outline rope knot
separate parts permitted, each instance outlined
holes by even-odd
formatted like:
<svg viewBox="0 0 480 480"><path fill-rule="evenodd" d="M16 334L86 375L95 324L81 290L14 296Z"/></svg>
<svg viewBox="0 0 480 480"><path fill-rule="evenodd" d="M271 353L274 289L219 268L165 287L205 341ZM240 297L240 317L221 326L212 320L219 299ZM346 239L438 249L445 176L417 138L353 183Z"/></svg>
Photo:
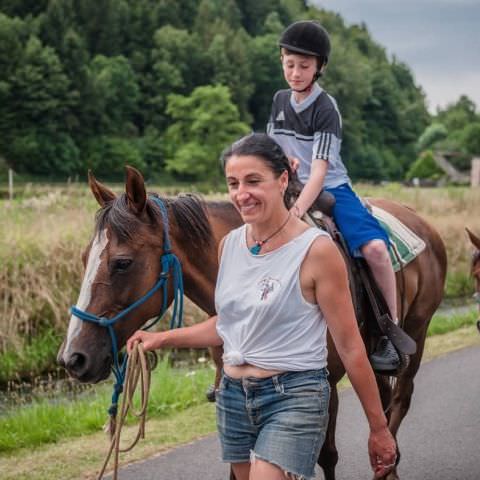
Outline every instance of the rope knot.
<svg viewBox="0 0 480 480"><path fill-rule="evenodd" d="M114 385L114 393L118 395L117 396L121 394L123 391L123 384L118 383Z"/></svg>
<svg viewBox="0 0 480 480"><path fill-rule="evenodd" d="M108 327L109 325L110 319L109 319L105 317L100 317L98 323L99 325L104 327Z"/></svg>
<svg viewBox="0 0 480 480"><path fill-rule="evenodd" d="M109 413L110 417L114 417L114 419L117 415L118 409L118 404L116 403L110 406L108 410L108 415Z"/></svg>

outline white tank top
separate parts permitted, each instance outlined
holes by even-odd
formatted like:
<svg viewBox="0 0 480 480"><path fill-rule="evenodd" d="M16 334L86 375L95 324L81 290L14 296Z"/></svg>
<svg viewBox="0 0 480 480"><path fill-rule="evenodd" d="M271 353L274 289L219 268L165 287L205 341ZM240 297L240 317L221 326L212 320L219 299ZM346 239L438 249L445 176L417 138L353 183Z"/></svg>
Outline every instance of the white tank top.
<svg viewBox="0 0 480 480"><path fill-rule="evenodd" d="M292 240L273 251L264 254L254 255L248 249L246 239L246 224L229 233L225 238L215 292L215 303L218 316L217 325L217 332L224 342L224 363L231 365L240 365L247 363L261 368L288 371L299 371L324 368L327 362L326 331L326 323L319 306L305 300L301 291L299 272L301 265L313 241L319 236L329 234L316 228L310 228Z"/></svg>

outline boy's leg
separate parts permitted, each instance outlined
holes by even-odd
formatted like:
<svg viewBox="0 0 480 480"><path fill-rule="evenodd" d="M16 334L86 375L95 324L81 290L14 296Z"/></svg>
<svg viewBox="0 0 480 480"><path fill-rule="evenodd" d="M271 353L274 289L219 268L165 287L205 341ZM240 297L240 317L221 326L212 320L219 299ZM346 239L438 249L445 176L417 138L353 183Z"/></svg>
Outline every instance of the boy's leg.
<svg viewBox="0 0 480 480"><path fill-rule="evenodd" d="M387 247L389 239L387 234L378 221L365 207L349 185L345 184L328 190L335 196L336 202L334 209L334 219L348 246L351 255L356 257L359 253L365 258L372 272L374 278L384 298L391 313L392 320L397 323L396 288L395 277ZM381 338L374 353L370 357L370 361L374 369L378 371L385 371L397 369L401 361L391 341L386 336Z"/></svg>
<svg viewBox="0 0 480 480"><path fill-rule="evenodd" d="M397 298L395 274L391 262L389 253L383 240L372 240L361 247L361 251L372 272L374 278L388 306L392 320L398 324L397 313Z"/></svg>
<svg viewBox="0 0 480 480"><path fill-rule="evenodd" d="M393 321L398 324L397 311L397 300L395 276L387 248L383 240L372 240L361 247L362 253L369 266L376 283L387 303ZM374 353L370 355L370 361L374 369L380 371L386 371L398 368L400 359L393 345L387 336L380 338Z"/></svg>

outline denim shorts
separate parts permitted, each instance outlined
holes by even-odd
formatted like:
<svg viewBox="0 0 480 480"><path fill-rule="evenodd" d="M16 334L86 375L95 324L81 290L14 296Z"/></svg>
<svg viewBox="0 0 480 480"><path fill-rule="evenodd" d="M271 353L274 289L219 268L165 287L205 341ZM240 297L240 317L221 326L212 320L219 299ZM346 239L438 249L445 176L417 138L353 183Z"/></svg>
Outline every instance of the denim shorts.
<svg viewBox="0 0 480 480"><path fill-rule="evenodd" d="M330 393L330 387L327 379L328 371L324 369L298 372L288 372L263 379L248 377L240 379L233 379L224 373L216 396L217 414L217 423L224 462L235 463L253 461L258 458L280 467L284 471L303 479L315 478L314 469L325 437L328 424L328 408Z"/></svg>

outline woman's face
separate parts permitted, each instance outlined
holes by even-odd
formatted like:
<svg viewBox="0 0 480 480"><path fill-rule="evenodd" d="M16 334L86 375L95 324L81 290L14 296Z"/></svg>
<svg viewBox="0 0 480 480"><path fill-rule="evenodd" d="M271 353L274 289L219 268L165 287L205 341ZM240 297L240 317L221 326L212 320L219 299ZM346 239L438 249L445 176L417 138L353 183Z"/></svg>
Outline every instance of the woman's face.
<svg viewBox="0 0 480 480"><path fill-rule="evenodd" d="M255 223L268 221L272 214L279 211L278 208L284 207L283 196L288 184L288 174L286 170L278 177L264 160L256 156L248 155L233 155L226 161L225 172L230 198L245 223Z"/></svg>

